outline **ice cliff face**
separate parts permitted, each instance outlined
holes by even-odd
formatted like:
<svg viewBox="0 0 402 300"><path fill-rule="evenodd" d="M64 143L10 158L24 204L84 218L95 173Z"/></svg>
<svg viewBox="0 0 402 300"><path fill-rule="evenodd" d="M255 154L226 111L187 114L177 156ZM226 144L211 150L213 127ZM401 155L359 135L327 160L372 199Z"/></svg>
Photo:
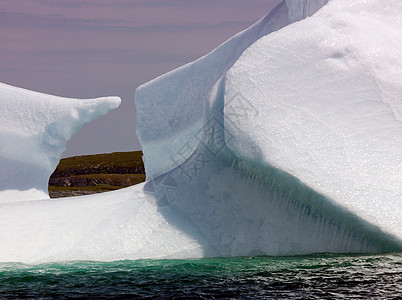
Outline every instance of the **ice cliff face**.
<svg viewBox="0 0 402 300"><path fill-rule="evenodd" d="M0 202L7 202L17 200L25 200L44 199L48 198L48 179L56 167L68 141L84 124L97 118L118 107L120 103L120 98L112 97L84 100L63 98L30 91L0 83Z"/></svg>

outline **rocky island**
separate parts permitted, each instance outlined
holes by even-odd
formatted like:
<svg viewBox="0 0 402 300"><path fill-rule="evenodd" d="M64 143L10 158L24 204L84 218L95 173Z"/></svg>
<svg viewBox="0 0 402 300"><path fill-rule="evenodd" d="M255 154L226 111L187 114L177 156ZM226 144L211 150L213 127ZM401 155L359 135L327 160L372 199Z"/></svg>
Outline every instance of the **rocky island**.
<svg viewBox="0 0 402 300"><path fill-rule="evenodd" d="M118 189L130 186L145 181L145 171L142 159L142 151L133 151L131 152L119 152L104 154L78 156L61 159L59 164L49 180L49 194L51 198L67 197L99 193Z"/></svg>

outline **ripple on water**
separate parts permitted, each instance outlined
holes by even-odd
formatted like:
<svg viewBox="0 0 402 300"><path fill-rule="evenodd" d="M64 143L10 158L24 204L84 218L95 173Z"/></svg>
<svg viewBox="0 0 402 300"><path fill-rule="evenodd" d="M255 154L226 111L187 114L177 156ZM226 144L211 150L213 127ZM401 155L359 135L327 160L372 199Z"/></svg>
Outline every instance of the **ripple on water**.
<svg viewBox="0 0 402 300"><path fill-rule="evenodd" d="M28 265L17 263L0 263L0 298L39 298L43 299L60 298L110 298L127 297L168 299L173 298L241 298L250 299L265 297L301 299L308 298L317 299L328 298L395 299L402 298L402 254L370 255L343 255L324 254L317 255L286 257L252 257L185 260L148 260L105 262L68 262Z"/></svg>

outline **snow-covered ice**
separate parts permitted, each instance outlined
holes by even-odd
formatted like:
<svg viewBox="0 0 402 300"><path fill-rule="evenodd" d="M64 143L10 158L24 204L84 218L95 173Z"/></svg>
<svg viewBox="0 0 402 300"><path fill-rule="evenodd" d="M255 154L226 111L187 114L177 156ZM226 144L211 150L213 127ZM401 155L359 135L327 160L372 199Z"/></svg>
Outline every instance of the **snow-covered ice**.
<svg viewBox="0 0 402 300"><path fill-rule="evenodd" d="M48 193L48 179L56 167L66 146L66 142L85 124L105 114L111 110L118 107L121 100L117 97L109 97L94 99L69 99L31 91L0 83L0 202L28 200L49 198Z"/></svg>
<svg viewBox="0 0 402 300"><path fill-rule="evenodd" d="M148 181L139 185L110 193L58 200L20 201L0 204L0 261L34 262L78 259L101 260L257 255L288 255L321 252L365 252L402 251L402 114L402 25L402 5L400 1L360 0L285 0L267 16L202 58L153 80L137 89L138 133L143 148ZM17 105L12 110L24 109Z"/></svg>

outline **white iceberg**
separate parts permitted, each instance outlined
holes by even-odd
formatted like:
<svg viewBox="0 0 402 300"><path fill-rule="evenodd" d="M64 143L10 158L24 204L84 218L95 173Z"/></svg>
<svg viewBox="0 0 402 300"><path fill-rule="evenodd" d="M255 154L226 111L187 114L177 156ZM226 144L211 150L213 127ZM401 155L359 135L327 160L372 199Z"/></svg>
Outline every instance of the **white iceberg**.
<svg viewBox="0 0 402 300"><path fill-rule="evenodd" d="M402 24L402 3L388 0L387 5L380 1L332 0L310 18L327 1L283 1L273 12L249 29L237 35L206 56L173 72L164 75L139 88L136 93L139 120L137 132L142 143L148 179L168 172L178 181L189 180L179 184L180 192L187 191L186 201L180 195L174 203L202 229L215 247L221 247L223 238L231 240L228 255L244 255L248 253L285 254L325 251L372 251L361 242L389 234L391 244L380 242L386 249L400 249L402 234L402 99ZM284 25L275 22L277 16L292 24L269 34L255 42L252 40ZM224 222L211 219L215 213L219 219L230 218ZM223 199L220 208L231 213L220 212L216 205ZM264 228L247 230L247 224ZM254 43L238 57L247 43ZM270 205L279 205L271 215ZM264 186L257 196L258 183ZM309 219L309 230L303 218ZM244 176L239 179L238 169Z"/></svg>
<svg viewBox="0 0 402 300"><path fill-rule="evenodd" d="M48 193L48 179L56 167L66 146L66 142L85 124L105 114L120 105L120 97L109 97L85 100L64 98L31 91L0 83L0 203L14 201L41 199L49 198Z"/></svg>
<svg viewBox="0 0 402 300"><path fill-rule="evenodd" d="M189 258L219 256L265 255L286 255L322 252L369 252L402 251L402 232L401 129L402 59L401 26L402 6L399 1L372 1L354 0L308 1L284 1L266 17L199 60L164 75L140 87L136 92L136 103L138 110L138 135L143 146L148 181L133 187L109 193L59 200L23 201L0 204L0 261L34 262L64 260L109 260L151 258Z"/></svg>

